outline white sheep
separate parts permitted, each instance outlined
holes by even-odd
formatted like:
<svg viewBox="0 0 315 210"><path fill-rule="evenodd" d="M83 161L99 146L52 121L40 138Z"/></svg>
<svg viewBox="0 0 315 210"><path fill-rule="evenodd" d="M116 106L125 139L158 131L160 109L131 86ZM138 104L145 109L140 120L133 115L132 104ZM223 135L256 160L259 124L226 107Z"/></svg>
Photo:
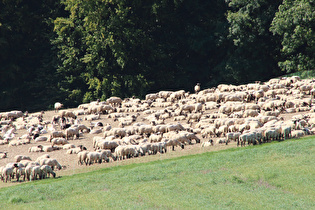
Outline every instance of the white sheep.
<svg viewBox="0 0 315 210"><path fill-rule="evenodd" d="M90 152L86 151L82 151L77 154L78 160L78 165L82 165L83 163L84 162L87 166L88 161L87 163L87 154Z"/></svg>
<svg viewBox="0 0 315 210"><path fill-rule="evenodd" d="M39 146L34 146L29 148L28 152L43 152L43 146L41 145L37 145Z"/></svg>
<svg viewBox="0 0 315 210"><path fill-rule="evenodd" d="M63 106L63 104L59 102L56 102L54 105L55 112L58 112Z"/></svg>
<svg viewBox="0 0 315 210"><path fill-rule="evenodd" d="M46 158L42 159L39 161L40 165L47 165L51 166L51 167L54 171L55 166L59 171L60 169L61 171L62 167L59 162L55 159L51 158Z"/></svg>
<svg viewBox="0 0 315 210"><path fill-rule="evenodd" d="M41 167L40 165L41 175L41 179L46 179L44 178L50 177L50 175L51 173L54 179L56 176L56 174L49 165L42 165Z"/></svg>
<svg viewBox="0 0 315 210"><path fill-rule="evenodd" d="M31 158L28 156L21 155L17 155L14 157L14 161L16 162L20 162L22 160L30 160L31 162Z"/></svg>
<svg viewBox="0 0 315 210"><path fill-rule="evenodd" d="M64 138L53 138L51 141L52 146L57 145L62 145L69 144L69 142Z"/></svg>
<svg viewBox="0 0 315 210"><path fill-rule="evenodd" d="M66 141L67 140L71 138L74 139L74 137L79 138L79 129L77 128L70 128L72 127L68 128L65 130L66 137Z"/></svg>
<svg viewBox="0 0 315 210"><path fill-rule="evenodd" d="M0 159L1 159L7 158L7 152L3 152L5 153L0 153Z"/></svg>

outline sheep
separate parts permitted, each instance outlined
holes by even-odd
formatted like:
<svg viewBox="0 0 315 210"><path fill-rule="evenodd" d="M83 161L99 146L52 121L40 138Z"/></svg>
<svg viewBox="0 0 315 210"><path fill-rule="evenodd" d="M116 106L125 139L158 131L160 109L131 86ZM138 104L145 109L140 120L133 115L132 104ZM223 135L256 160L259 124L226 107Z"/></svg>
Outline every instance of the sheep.
<svg viewBox="0 0 315 210"><path fill-rule="evenodd" d="M107 157L111 157L113 161L116 161L117 160L113 153L112 154L111 150L107 150L99 149L101 150L96 150L97 152L104 153Z"/></svg>
<svg viewBox="0 0 315 210"><path fill-rule="evenodd" d="M75 138L73 137L79 138L79 129L77 128L67 128L65 132L66 136L66 140L70 139L70 136L73 140Z"/></svg>
<svg viewBox="0 0 315 210"><path fill-rule="evenodd" d="M64 145L63 145L62 149L67 150L77 147L73 144L66 144Z"/></svg>
<svg viewBox="0 0 315 210"><path fill-rule="evenodd" d="M171 146L173 151L175 150L175 146L180 146L183 150L184 148L184 144L183 144L177 140L164 139L163 141L166 143L165 147Z"/></svg>
<svg viewBox="0 0 315 210"><path fill-rule="evenodd" d="M14 157L14 161L16 162L20 162L22 160L30 160L31 162L31 158L28 156L21 155L17 155Z"/></svg>
<svg viewBox="0 0 315 210"><path fill-rule="evenodd" d="M100 149L108 149L112 151L113 153L115 149L115 148L119 146L119 144L117 142L113 141L98 141L100 142L96 142L95 146L95 150Z"/></svg>
<svg viewBox="0 0 315 210"><path fill-rule="evenodd" d="M3 152L5 153L0 153L0 159L1 159L7 158L7 152Z"/></svg>
<svg viewBox="0 0 315 210"><path fill-rule="evenodd" d="M62 145L69 144L69 142L64 138L54 138L51 140L51 144L52 146L57 145Z"/></svg>
<svg viewBox="0 0 315 210"><path fill-rule="evenodd" d="M122 103L122 99L118 97L111 97L109 98L105 101L115 107L120 106Z"/></svg>
<svg viewBox="0 0 315 210"><path fill-rule="evenodd" d="M34 146L29 148L28 151L29 152L43 152L43 146L41 145L37 145L39 146Z"/></svg>
<svg viewBox="0 0 315 210"><path fill-rule="evenodd" d="M61 149L62 148L57 146L53 146L45 145L47 146L43 146L42 150L44 151L42 152L53 152L53 151Z"/></svg>
<svg viewBox="0 0 315 210"><path fill-rule="evenodd" d="M226 134L226 139L227 137L226 144L228 144L231 140L238 141L239 141L239 138L241 134L240 132L230 132Z"/></svg>
<svg viewBox="0 0 315 210"><path fill-rule="evenodd" d="M187 123L191 122L189 121L192 120L195 122L199 122L203 114L204 113L196 113L192 114L189 114L187 118Z"/></svg>
<svg viewBox="0 0 315 210"><path fill-rule="evenodd" d="M152 134L149 136L149 140L151 143L154 142L160 142L162 140L163 134L164 133L159 133L161 134Z"/></svg>
<svg viewBox="0 0 315 210"><path fill-rule="evenodd" d="M126 129L124 128L113 128L109 131L105 131L104 134L104 138L108 136L112 136L110 135L116 136L116 135L122 138L122 137L126 136Z"/></svg>
<svg viewBox="0 0 315 210"><path fill-rule="evenodd" d="M16 167L15 173L17 181L18 183L19 181L19 180L23 175L23 181L25 181L26 175L25 171L25 167L18 167L17 169Z"/></svg>
<svg viewBox="0 0 315 210"><path fill-rule="evenodd" d="M93 163L102 163L103 158L106 162L109 162L109 158L106 155L106 153L94 152L89 152L88 154L87 152L87 156L86 159L88 164L91 165Z"/></svg>
<svg viewBox="0 0 315 210"><path fill-rule="evenodd" d="M201 134L202 138L211 137L216 137L216 127L212 126L210 126L206 128L202 130L201 129Z"/></svg>
<svg viewBox="0 0 315 210"><path fill-rule="evenodd" d="M87 166L88 161L87 163L87 154L90 152L86 151L82 151L77 154L78 160L78 165L82 165L83 163L84 162Z"/></svg>
<svg viewBox="0 0 315 210"><path fill-rule="evenodd" d="M3 182L11 181L12 178L14 174L14 167L4 167L1 172L1 177L2 175Z"/></svg>
<svg viewBox="0 0 315 210"><path fill-rule="evenodd" d="M66 153L69 154L77 154L82 151L87 149L82 145L77 146L79 147L68 149Z"/></svg>
<svg viewBox="0 0 315 210"><path fill-rule="evenodd" d="M26 177L29 182L31 179L32 168L35 167L36 167L36 165L30 164L26 166L25 169L25 177Z"/></svg>
<svg viewBox="0 0 315 210"><path fill-rule="evenodd" d="M37 161L34 161L39 163L41 159L45 159L50 158L50 155L46 154L40 156L35 160Z"/></svg>
<svg viewBox="0 0 315 210"><path fill-rule="evenodd" d="M47 165L42 165L41 167L40 165L41 175L41 179L43 179L47 178L47 175L49 178L51 173L54 179L56 177L56 173L52 170L51 166Z"/></svg>
<svg viewBox="0 0 315 210"><path fill-rule="evenodd" d="M302 130L293 130L291 133L291 137L294 138L299 138L304 136L305 134L306 133Z"/></svg>
<svg viewBox="0 0 315 210"><path fill-rule="evenodd" d="M56 159L48 158L43 158L45 159L40 159L39 163L41 164L39 165L47 165L51 166L52 170L54 170L55 166L59 171L60 169L61 171L62 167Z"/></svg>
<svg viewBox="0 0 315 210"><path fill-rule="evenodd" d="M210 140L202 143L201 146L202 147L204 147L213 146L214 144L212 139L210 139Z"/></svg>
<svg viewBox="0 0 315 210"><path fill-rule="evenodd" d="M197 83L194 88L195 93L198 93L200 91L201 87L200 88L200 83Z"/></svg>
<svg viewBox="0 0 315 210"><path fill-rule="evenodd" d="M55 112L58 112L63 106L63 104L59 102L56 102L54 105Z"/></svg>
<svg viewBox="0 0 315 210"><path fill-rule="evenodd" d="M33 168L32 166L30 177L30 181L34 180L41 179L42 175L42 170L41 172L40 166L34 166Z"/></svg>
<svg viewBox="0 0 315 210"><path fill-rule="evenodd" d="M55 131L51 133L49 140L50 141L55 138L66 138L66 134L61 131Z"/></svg>

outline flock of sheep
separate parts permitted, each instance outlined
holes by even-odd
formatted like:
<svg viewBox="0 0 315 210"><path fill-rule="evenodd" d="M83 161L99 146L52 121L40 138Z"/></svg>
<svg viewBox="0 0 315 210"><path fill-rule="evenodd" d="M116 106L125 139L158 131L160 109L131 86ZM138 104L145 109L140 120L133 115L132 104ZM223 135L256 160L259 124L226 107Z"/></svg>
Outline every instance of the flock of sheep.
<svg viewBox="0 0 315 210"><path fill-rule="evenodd" d="M214 88L201 90L199 82L195 88L195 93L190 93L183 90L175 91L161 91L157 93L147 94L145 99L112 97L103 102L99 100L80 105L74 109L63 109L62 103L56 102L53 116L49 119L45 112L31 113L16 111L0 113L0 178L5 182L15 179L17 181L43 179L50 176L56 177L56 169L60 170L67 167L61 165L66 158L51 158L56 154L63 153L70 157L76 156L75 164L82 165L88 165L113 161L117 161L149 155L162 154L176 150L183 150L188 145L199 145L203 147L234 143L238 146L261 144L266 142L296 138L315 133L315 116L312 102L315 94L315 81L311 79L303 80L296 76L270 80L264 83L259 82L238 86L221 84Z"/></svg>

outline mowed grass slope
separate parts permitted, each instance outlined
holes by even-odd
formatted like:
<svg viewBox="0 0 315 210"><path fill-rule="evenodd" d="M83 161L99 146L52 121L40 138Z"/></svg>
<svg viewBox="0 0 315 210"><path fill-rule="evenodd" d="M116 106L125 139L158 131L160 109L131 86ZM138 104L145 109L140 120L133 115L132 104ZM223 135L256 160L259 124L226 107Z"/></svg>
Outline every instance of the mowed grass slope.
<svg viewBox="0 0 315 210"><path fill-rule="evenodd" d="M0 189L0 209L97 209L205 209L315 209L315 145L314 136L296 140L289 140L256 146L251 146L244 148L235 148L222 151L205 153L146 163L112 167L92 172L52 179L29 182L14 186Z"/></svg>

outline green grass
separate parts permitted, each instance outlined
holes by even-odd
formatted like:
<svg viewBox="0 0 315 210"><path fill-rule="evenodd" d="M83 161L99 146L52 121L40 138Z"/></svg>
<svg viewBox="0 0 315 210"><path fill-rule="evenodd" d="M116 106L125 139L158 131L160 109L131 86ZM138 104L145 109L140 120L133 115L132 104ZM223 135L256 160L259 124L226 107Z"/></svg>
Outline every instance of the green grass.
<svg viewBox="0 0 315 210"><path fill-rule="evenodd" d="M112 167L88 173L24 183L19 185L0 189L0 209L137 209L315 209L315 157L314 136L297 140L292 140L242 148L229 149L224 151L212 152L153 162Z"/></svg>

